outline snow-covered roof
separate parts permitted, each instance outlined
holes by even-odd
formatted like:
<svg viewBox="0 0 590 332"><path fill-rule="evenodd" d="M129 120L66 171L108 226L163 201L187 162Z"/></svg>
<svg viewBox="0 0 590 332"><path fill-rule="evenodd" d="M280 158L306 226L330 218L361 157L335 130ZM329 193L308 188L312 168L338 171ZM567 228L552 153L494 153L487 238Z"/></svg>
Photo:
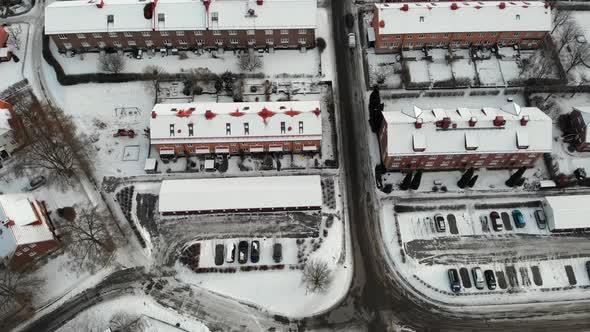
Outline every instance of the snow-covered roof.
<svg viewBox="0 0 590 332"><path fill-rule="evenodd" d="M14 248L19 245L29 244L52 240L54 237L47 224L47 221L38 203L31 195L23 194L12 194L8 195L0 195L0 257L5 257L9 256L14 252Z"/></svg>
<svg viewBox="0 0 590 332"><path fill-rule="evenodd" d="M453 32L501 32L524 31L551 31L551 11L544 2L536 1L485 1L479 2L467 1L465 2L403 2L374 4L378 12L379 23L377 27L380 34L438 33Z"/></svg>
<svg viewBox="0 0 590 332"><path fill-rule="evenodd" d="M150 120L150 136L153 144L174 143L200 143L247 142L266 141L270 139L291 140L321 140L322 134L320 107L319 101L293 101L289 102L258 102L236 103L197 103L175 104L156 104L153 109ZM192 136L189 128L192 123ZM247 125L249 134L244 131Z"/></svg>
<svg viewBox="0 0 590 332"><path fill-rule="evenodd" d="M550 216L548 219L549 228L552 230L569 229L586 228L590 227L590 220L588 217L590 214L590 195L563 195L561 196L551 196L545 197L549 211Z"/></svg>
<svg viewBox="0 0 590 332"><path fill-rule="evenodd" d="M12 130L12 128L10 125L9 121L11 118L11 114L9 110L8 109L0 108L0 135L2 135L7 132Z"/></svg>
<svg viewBox="0 0 590 332"><path fill-rule="evenodd" d="M491 108L473 109L461 108L454 110L435 109L431 110L423 110L415 106L408 110L394 111L384 111L383 115L386 122L388 135L387 150L388 155L395 156L430 154L506 153L511 152L550 152L552 147L552 121L548 116L536 107L524 107L514 104L508 104L500 108ZM445 128L445 120L448 124Z"/></svg>
<svg viewBox="0 0 590 332"><path fill-rule="evenodd" d="M222 178L196 179L168 180L163 181L161 187L159 195L159 213L219 210L233 210L289 208L322 207L322 193L320 176L313 176L278 176L256 177Z"/></svg>
<svg viewBox="0 0 590 332"><path fill-rule="evenodd" d="M155 27L155 31L194 30L269 29L281 29L316 28L317 0L263 0L259 6L256 0L211 0L209 7L209 16L203 0L158 0L153 17L155 19L145 19L144 14L144 7L151 2L138 0L104 0L103 8L98 8L99 0L75 0L71 1L56 1L47 6L45 10L45 30L47 34L98 32L149 31ZM113 15L114 22L107 27L107 15ZM164 22L158 20L159 14L164 14Z"/></svg>

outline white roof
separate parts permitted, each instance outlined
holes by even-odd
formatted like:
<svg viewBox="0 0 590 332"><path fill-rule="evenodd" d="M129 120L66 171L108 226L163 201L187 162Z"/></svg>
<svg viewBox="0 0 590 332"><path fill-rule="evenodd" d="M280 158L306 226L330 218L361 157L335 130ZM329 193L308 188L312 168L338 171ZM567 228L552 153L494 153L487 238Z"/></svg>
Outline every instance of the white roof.
<svg viewBox="0 0 590 332"><path fill-rule="evenodd" d="M497 109L487 107L483 109L470 109L460 108L456 110L445 110L441 109L416 111L416 106L407 111L384 111L383 115L388 126L387 130L388 134L387 151L389 156L396 156L433 154L470 154L474 153L543 152L550 152L552 147L552 121L548 116L536 107L522 107L510 104ZM425 148L423 152L415 151L416 133L422 133L425 142L420 141L420 149ZM445 118L449 118L451 123L448 129L437 127L437 123ZM494 126L494 119L499 115L507 122L502 126ZM522 117L529 120L525 125L521 125ZM511 113L515 108L519 109L518 116ZM472 128L469 124L470 120L475 120L476 124ZM422 122L421 128L416 128L416 121ZM528 144L528 148L518 149L518 143L523 147ZM475 150L469 150L465 147L476 148ZM410 116L419 113L418 117Z"/></svg>
<svg viewBox="0 0 590 332"><path fill-rule="evenodd" d="M159 209L160 213L169 212L197 211L212 210L232 210L282 208L313 207L320 207L322 203L322 193L320 176L274 176L268 177L215 178L201 179L166 180L162 182L159 197Z"/></svg>
<svg viewBox="0 0 590 332"><path fill-rule="evenodd" d="M383 27L377 26L380 34L436 33L453 32L501 32L524 31L551 31L551 12L549 8L545 8L545 3L538 1L514 1L510 2L490 1L475 2L471 1L457 2L417 2L409 3L405 2L376 4L379 20L383 22ZM457 6L456 10L450 9ZM505 6L502 10L501 6Z"/></svg>
<svg viewBox="0 0 590 332"><path fill-rule="evenodd" d="M548 221L551 230L568 229L586 228L590 227L590 218L587 217L590 215L590 195L563 195L561 196L549 196L545 198L552 216Z"/></svg>
<svg viewBox="0 0 590 332"><path fill-rule="evenodd" d="M257 5L256 0L212 0L209 9L209 17L202 0L158 0L153 20L144 18L143 9L151 1L117 0L104 0L104 5L102 9L96 6L101 0L75 0L73 1L56 1L47 6L45 10L45 28L46 34L98 32L151 31L153 23L157 24L154 30L201 30L256 29L307 28L314 29L316 25L316 18L317 0L264 0L262 5ZM113 25L107 28L107 15L113 15L114 19ZM158 21L158 14L164 14L164 23ZM218 18L217 22L210 20L215 12ZM253 15L249 15L249 9L254 10Z"/></svg>
<svg viewBox="0 0 590 332"><path fill-rule="evenodd" d="M176 104L156 104L153 109L150 120L150 135L152 144L175 143L198 143L250 142L267 141L277 139L288 141L293 140L321 140L322 134L320 107L319 101L292 101L290 102L260 102L238 103L198 103ZM189 135L189 123L193 128L193 136ZM284 121L286 129L282 132L281 125ZM249 134L245 134L245 123L248 127ZM301 121L303 126L301 133L298 126ZM229 124L230 134L226 132Z"/></svg>
<svg viewBox="0 0 590 332"><path fill-rule="evenodd" d="M11 115L9 110L0 108L0 135L2 135L7 132L12 130L9 121L11 119Z"/></svg>
<svg viewBox="0 0 590 332"><path fill-rule="evenodd" d="M2 48L0 48L0 57L8 57L8 55L9 49L6 47Z"/></svg>

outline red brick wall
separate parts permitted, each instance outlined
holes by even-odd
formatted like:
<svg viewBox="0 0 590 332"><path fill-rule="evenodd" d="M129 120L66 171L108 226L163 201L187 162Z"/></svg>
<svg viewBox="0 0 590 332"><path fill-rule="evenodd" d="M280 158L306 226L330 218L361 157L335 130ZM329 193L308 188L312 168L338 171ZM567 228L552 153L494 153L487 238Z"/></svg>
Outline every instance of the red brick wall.
<svg viewBox="0 0 590 332"><path fill-rule="evenodd" d="M210 153L214 153L216 147L226 147L230 149L230 154L250 153L250 148L259 147L263 147L265 153L269 151L269 146L283 146L283 152L303 152L303 146L315 146L318 152L321 148L321 140L302 140L300 141L267 141L243 143L235 142L222 143L188 144L154 144L159 151L165 149L174 149L178 156L193 155L196 149L208 149Z"/></svg>
<svg viewBox="0 0 590 332"><path fill-rule="evenodd" d="M542 155L542 153L530 153L524 152L512 153L476 154L438 155L430 155L426 154L411 156L401 156L397 157L387 156L384 157L384 163L387 169L394 171L413 170L421 169L426 170L443 170L464 169L469 167L495 169L508 168L533 167L535 163Z"/></svg>
<svg viewBox="0 0 590 332"><path fill-rule="evenodd" d="M13 256L10 264L14 269L19 270L39 257L51 250L59 246L59 242L56 239L28 245L19 245L16 250Z"/></svg>

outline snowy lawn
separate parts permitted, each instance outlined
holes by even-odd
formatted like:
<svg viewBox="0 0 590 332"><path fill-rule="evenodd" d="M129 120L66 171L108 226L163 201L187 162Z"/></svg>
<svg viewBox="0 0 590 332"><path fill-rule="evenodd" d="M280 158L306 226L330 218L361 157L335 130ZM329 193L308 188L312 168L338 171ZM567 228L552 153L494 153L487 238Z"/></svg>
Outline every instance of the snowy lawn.
<svg viewBox="0 0 590 332"><path fill-rule="evenodd" d="M410 77L410 81L413 83L418 83L431 82L430 78L428 66L428 62L424 61L406 61L405 64L408 69Z"/></svg>
<svg viewBox="0 0 590 332"><path fill-rule="evenodd" d="M469 79L469 83L472 84L475 76L475 69L472 62L467 58L465 59L458 59L451 62L452 72L456 79L461 79L465 78Z"/></svg>
<svg viewBox="0 0 590 332"><path fill-rule="evenodd" d="M433 62L428 62L429 72L433 82L446 81L451 80L452 78L451 68L444 59L442 60L438 59Z"/></svg>
<svg viewBox="0 0 590 332"><path fill-rule="evenodd" d="M375 54L374 49L372 48L367 49L367 59L369 70L369 76L370 86L374 86L376 84L380 84L385 89L396 89L401 87L401 62L399 61L400 55L398 54Z"/></svg>
<svg viewBox="0 0 590 332"><path fill-rule="evenodd" d="M477 60L476 65L480 80L480 84L483 86L504 86L504 81L502 77L502 74L498 60L494 56L490 59L484 60Z"/></svg>
<svg viewBox="0 0 590 332"><path fill-rule="evenodd" d="M520 69L519 64L514 60L510 59L508 60L499 60L499 65L503 75L504 79L507 83L511 81L520 80L521 78L520 73Z"/></svg>
<svg viewBox="0 0 590 332"><path fill-rule="evenodd" d="M18 50L12 43L10 38L7 45L11 48L13 53L19 58L20 62L14 62L14 59L7 62L0 62L0 92L7 88L11 85L25 78L25 63L30 60L30 54L29 53L25 59L25 53L27 50L28 44L27 44L29 29L29 24L14 24L4 28L9 29L13 28L21 31L19 35L20 45Z"/></svg>
<svg viewBox="0 0 590 332"><path fill-rule="evenodd" d="M104 331L111 327L109 323L113 315L123 313L135 318L140 318L144 327L140 331L149 332L179 332L183 331L200 332L210 331L204 324L198 321L182 316L172 309L163 307L155 302L150 296L138 295L136 296L125 296L95 305L78 315L56 331L62 332L93 331ZM174 326L179 323L180 328Z"/></svg>

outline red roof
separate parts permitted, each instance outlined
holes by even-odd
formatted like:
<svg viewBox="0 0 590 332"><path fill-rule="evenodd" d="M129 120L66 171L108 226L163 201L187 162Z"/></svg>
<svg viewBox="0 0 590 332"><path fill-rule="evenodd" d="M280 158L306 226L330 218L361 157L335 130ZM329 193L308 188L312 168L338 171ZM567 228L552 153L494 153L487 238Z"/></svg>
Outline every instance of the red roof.
<svg viewBox="0 0 590 332"><path fill-rule="evenodd" d="M3 26L0 26L0 47L6 47L6 43L8 39L8 34L6 30L5 30Z"/></svg>

